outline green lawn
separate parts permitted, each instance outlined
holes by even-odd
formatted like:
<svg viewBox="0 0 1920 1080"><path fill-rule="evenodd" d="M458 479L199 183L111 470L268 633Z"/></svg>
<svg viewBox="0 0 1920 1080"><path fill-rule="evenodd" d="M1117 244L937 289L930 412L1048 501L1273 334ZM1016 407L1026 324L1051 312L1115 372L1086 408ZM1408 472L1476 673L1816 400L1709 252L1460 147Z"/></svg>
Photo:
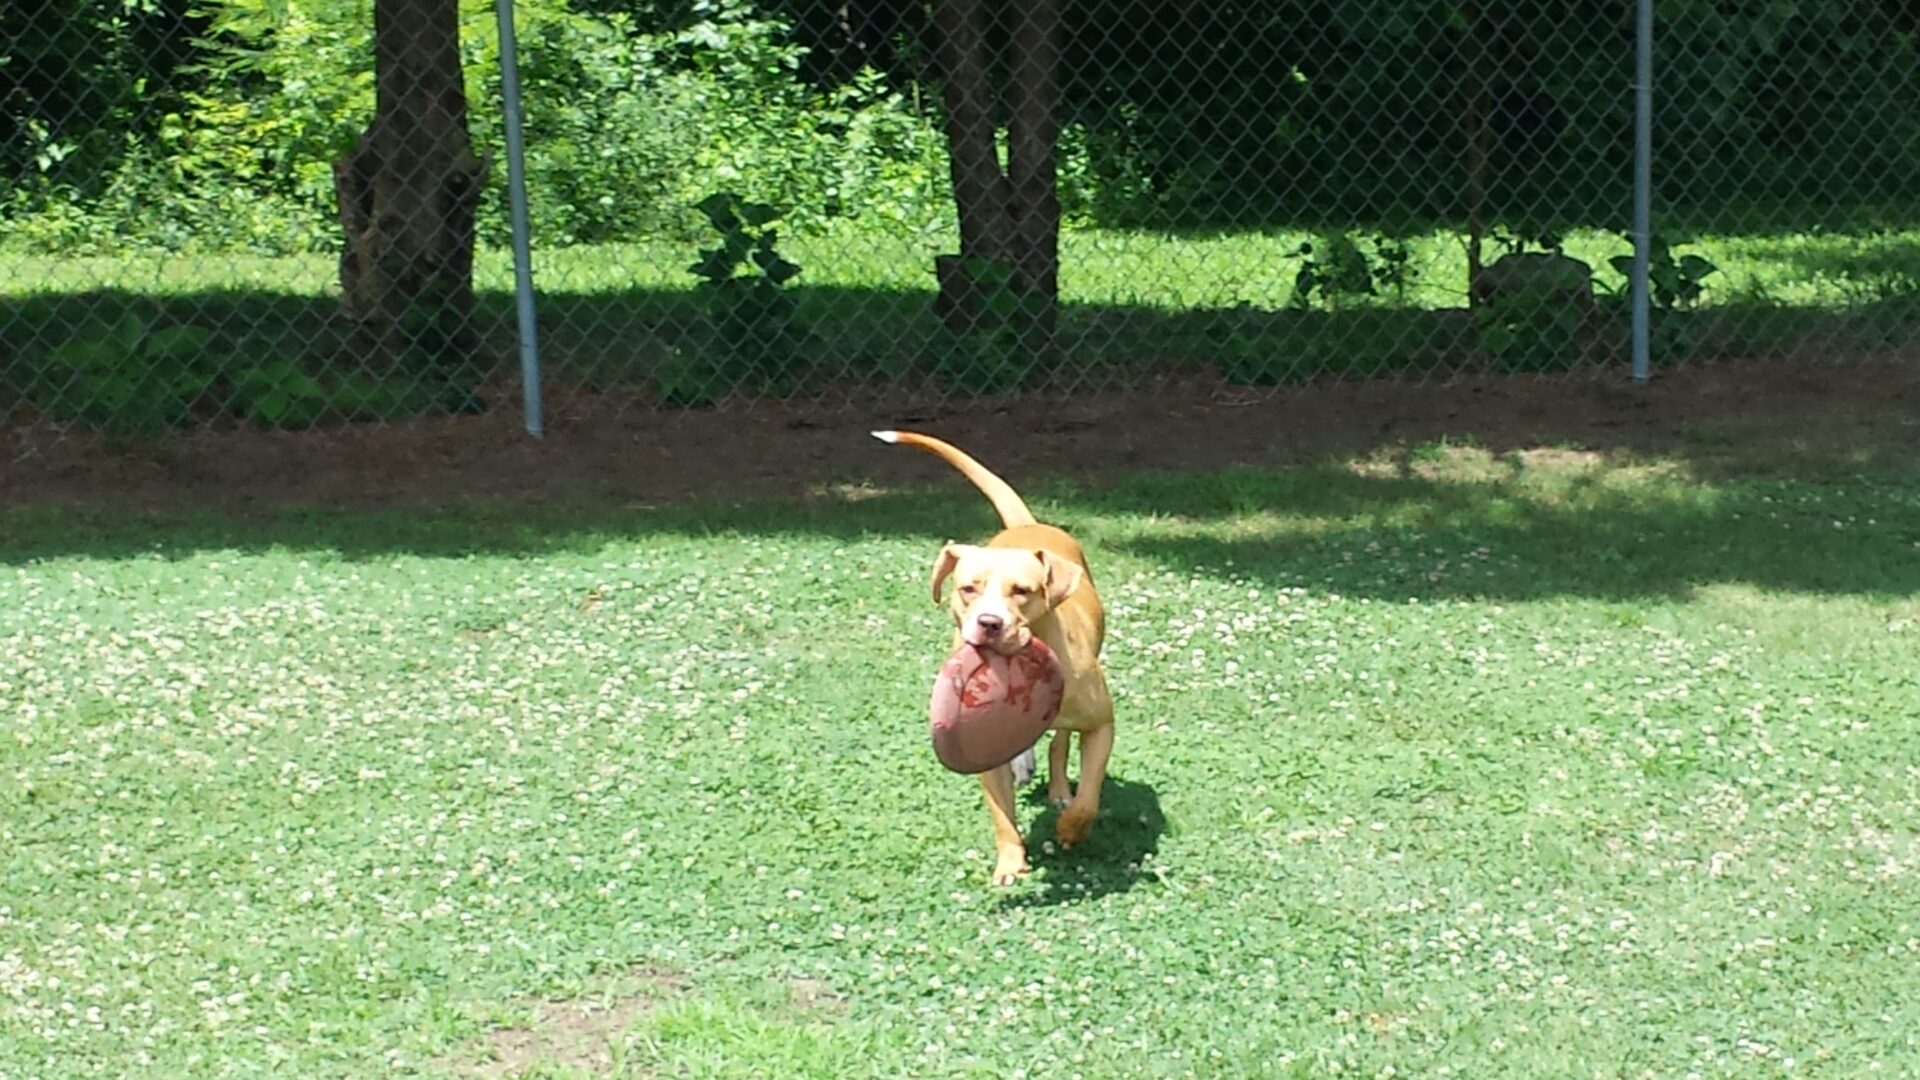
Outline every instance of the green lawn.
<svg viewBox="0 0 1920 1080"><path fill-rule="evenodd" d="M0 525L0 1077L488 1075L489 1027L517 1028L555 1059L509 1058L536 1077L1215 1077L1906 1076L1920 1064L1920 472L1706 480L1679 463L1509 457L1427 446L1397 468L1342 465L1030 493L1090 545L1111 611L1110 669L1123 725L1103 821L1086 850L1052 853L1035 804L1036 873L1013 891L987 888L991 840L975 784L940 770L925 740L926 688L946 641L923 581L936 542L988 530L987 510L953 485L838 504L606 514L564 510L289 514L259 523L14 510Z"/></svg>
<svg viewBox="0 0 1920 1080"><path fill-rule="evenodd" d="M1515 327L1489 332L1465 317L1466 264L1458 235L1437 231L1406 236L1409 277L1403 286L1300 308L1291 304L1305 233L1284 231L1187 236L1145 231L1071 230L1062 241L1061 364L1086 385L1121 385L1149 372L1201 373L1249 384L1289 383L1324 375L1423 374L1488 366L1511 371L1552 371L1626 361L1628 322L1622 279L1608 261L1630 250L1621 236L1588 228L1566 236L1567 251L1593 266L1599 305L1584 342L1573 341L1552 310L1534 310ZM152 397L159 413L223 411L254 421L263 386L296 386L296 414L401 416L466 397L478 379L447 395L420 390L466 379L441 369L367 370L368 349L342 336L334 256L268 257L222 254L55 257L0 252L0 348L18 359L0 372L0 404L27 401L59 418L136 428L103 402ZM563 393L583 388L654 399L737 389L749 395L823 394L929 376L947 393L988 393L1017 368L945 334L931 307L934 255L953 246L944 230L912 235L840 222L823 233L789 235L780 249L803 268L792 287L806 370L770 372L759 331L718 332L687 268L696 259L696 243L617 244L538 251L535 260L546 384ZM1695 310L1656 312L1653 362L1902 353L1920 343L1920 229L1874 231L1697 235L1676 248L1715 263ZM488 249L477 256L477 355L483 370L519 371L508 255ZM139 355L118 342L116 326L188 323L208 335L191 353ZM1372 237L1356 234L1367 257L1379 264Z"/></svg>
<svg viewBox="0 0 1920 1080"><path fill-rule="evenodd" d="M1302 258L1296 252L1314 234L1288 230L1197 235L1102 229L1068 230L1062 241L1062 296L1068 304L1175 312L1240 305L1270 310L1287 305ZM1782 306L1832 309L1920 289L1920 228L1861 232L1812 231L1782 234L1706 233L1677 244L1676 253L1699 252L1719 268L1702 300L1707 305L1759 299ZM273 257L221 253L62 257L0 252L0 297L109 288L165 297L218 290L316 296L337 288L337 258L331 254ZM824 289L931 293L933 256L954 246L946 231L911 234L841 222L821 233L791 235L780 246L804 269L796 284ZM700 243L663 241L536 250L536 284L559 295L690 290L696 279L685 270L696 258ZM1383 294L1371 304L1426 308L1461 306L1465 300L1466 264L1459 234L1438 229L1406 236L1414 276L1404 296ZM1602 291L1623 287L1624 279L1606 264L1609 258L1632 251L1622 235L1585 228L1565 236L1566 252L1591 264ZM482 250L475 265L476 286L483 292L510 292L514 284L508 251ZM1367 254L1373 254L1365 233L1356 234ZM1489 241L1488 259L1501 250Z"/></svg>

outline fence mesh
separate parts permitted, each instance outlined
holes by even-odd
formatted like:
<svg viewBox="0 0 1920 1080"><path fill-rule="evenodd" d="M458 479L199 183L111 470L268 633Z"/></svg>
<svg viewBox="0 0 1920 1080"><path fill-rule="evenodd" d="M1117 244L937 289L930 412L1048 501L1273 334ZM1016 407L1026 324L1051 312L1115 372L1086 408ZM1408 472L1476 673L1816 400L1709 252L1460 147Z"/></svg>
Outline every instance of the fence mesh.
<svg viewBox="0 0 1920 1080"><path fill-rule="evenodd" d="M1635 8L1617 0L1334 0L1195 4L1165 0L852 0L522 0L516 7L542 378L548 400L661 410L798 398L833 406L1058 390L1135 390L1169 379L1259 387L1316 379L1595 370L1627 362ZM139 431L245 424L291 428L520 407L497 25L492 4L446 0L40 0L0 14L0 398L13 421ZM1652 338L1655 365L1901 353L1920 324L1920 17L1910 5L1839 0L1660 0L1656 37Z"/></svg>

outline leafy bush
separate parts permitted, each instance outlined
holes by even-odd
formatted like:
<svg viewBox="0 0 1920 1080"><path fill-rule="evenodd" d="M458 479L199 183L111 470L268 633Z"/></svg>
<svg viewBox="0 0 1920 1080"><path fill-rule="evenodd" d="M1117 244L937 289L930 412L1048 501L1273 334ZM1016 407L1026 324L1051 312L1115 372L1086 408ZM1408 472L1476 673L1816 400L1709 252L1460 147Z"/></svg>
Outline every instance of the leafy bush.
<svg viewBox="0 0 1920 1080"><path fill-rule="evenodd" d="M231 390L225 401L231 415L266 428L289 429L307 428L330 419L351 420L392 420L433 411L433 395L419 382L406 389L347 373L324 381L284 358L241 368L230 375Z"/></svg>
<svg viewBox="0 0 1920 1080"><path fill-rule="evenodd" d="M246 353L199 325L175 324L129 312L91 332L71 337L26 360L23 396L55 420L81 423L116 436L155 436L171 429L227 417L275 429L303 428L329 420L393 420L434 411L458 411L466 407L458 386L398 376L383 381L344 371L315 375L308 366L288 358L264 358Z"/></svg>
<svg viewBox="0 0 1920 1080"><path fill-rule="evenodd" d="M1664 310L1681 310L1693 308L1704 293L1705 279L1718 272L1718 267L1704 256L1690 252L1675 258L1669 243L1657 235L1650 238L1649 249L1648 283L1651 287L1649 299L1651 306ZM1608 265L1630 283L1635 257L1631 253L1609 257ZM1634 237L1629 233L1622 236L1630 244L1634 242Z"/></svg>
<svg viewBox="0 0 1920 1080"><path fill-rule="evenodd" d="M715 193L696 205L719 235L719 245L701 251L699 260L687 269L701 279L696 288L704 299L714 343L706 363L676 355L655 378L662 403L684 407L705 406L732 388L749 386L778 393L789 391L810 365L812 336L796 322L797 304L786 286L802 269L777 252L779 211L770 205L748 201L732 193Z"/></svg>
<svg viewBox="0 0 1920 1080"><path fill-rule="evenodd" d="M202 358L211 334L203 328L187 325L156 327L129 313L99 334L69 338L46 352L30 394L56 420L84 422L119 435L153 435L188 422L196 401L207 392L213 379Z"/></svg>
<svg viewBox="0 0 1920 1080"><path fill-rule="evenodd" d="M1489 207L1500 217L1555 211L1573 224L1612 220L1626 195L1623 149L1632 118L1616 88L1627 27L1579 0L1492 6L1471 23L1456 6L1361 0L1329 8L1299 0L1266 6L1145 4L1138 0L1092 0L1067 7L1060 195L1070 222L1108 226L1355 227L1399 216L1458 221L1462 208L1462 134L1454 125L1465 87L1486 91ZM370 0L70 0L26 6L0 48L0 241L70 250L141 245L280 251L331 247L335 230L330 166L369 118L373 102ZM752 200L795 208L789 228L811 228L821 217L856 216L916 229L949 221L944 146L917 82L927 67L910 17L871 52L884 71L826 80L820 49L849 52L830 7L796 0L523 0L519 4L535 229L543 245L692 234L701 224L687 209L718 182ZM1739 208L1755 226L1908 204L1899 180L1920 170L1920 21L1904 6L1816 0L1774 6L1669 0L1660 14L1662 205L1692 218ZM459 0L475 139L499 156L497 44L489 0ZM490 241L506 235L499 167L479 225Z"/></svg>
<svg viewBox="0 0 1920 1080"><path fill-rule="evenodd" d="M1333 309L1379 297L1384 290L1404 305L1408 292L1421 273L1413 263L1413 252L1409 241L1383 233L1370 237L1374 253L1371 259L1350 234L1338 231L1329 231L1298 246L1292 254L1300 260L1288 306L1306 310L1318 302Z"/></svg>
<svg viewBox="0 0 1920 1080"><path fill-rule="evenodd" d="M1719 271L1716 264L1698 253L1688 253L1676 257L1666 239L1656 235L1650 239L1648 272L1649 294L1649 347L1655 359L1671 363L1686 360L1699 346L1695 310L1706 289L1705 280ZM1619 295L1624 300L1629 294L1634 257L1631 253L1609 257L1608 265L1623 278ZM1634 241L1632 233L1621 235L1631 245Z"/></svg>
<svg viewBox="0 0 1920 1080"><path fill-rule="evenodd" d="M1297 308L1309 308L1317 297L1331 307L1339 307L1343 301L1356 300L1376 295L1373 271L1357 244L1343 232L1329 232L1316 240L1303 243L1293 253L1302 260L1296 275L1290 305Z"/></svg>
<svg viewBox="0 0 1920 1080"><path fill-rule="evenodd" d="M978 307L978 325L961 332L943 327L932 341L929 353L931 370L943 381L972 393L992 394L1014 390L1036 374L1043 345L1036 337L1045 299L1016 287L1014 268L998 261L976 257L961 258L959 268L971 284Z"/></svg>
<svg viewBox="0 0 1920 1080"><path fill-rule="evenodd" d="M796 214L794 226L845 214L922 229L945 211L943 146L933 123L871 73L824 92L805 85L795 74L802 54L785 23L762 15L747 0L696 0L687 26L646 32L625 12L584 13L564 0L520 0L516 5L526 117L529 192L535 235L543 246L693 234L698 222L686 210L720 180L749 199L817 210ZM46 185L0 202L0 239L68 252L141 246L274 252L331 249L338 241L331 163L349 149L373 114L372 6L364 0L216 0L203 46L202 84L162 118L152 139L133 139L96 191ZM490 0L461 0L461 30L473 136L480 151L502 161L497 38ZM508 237L503 167L495 167L477 222L483 239L503 245Z"/></svg>

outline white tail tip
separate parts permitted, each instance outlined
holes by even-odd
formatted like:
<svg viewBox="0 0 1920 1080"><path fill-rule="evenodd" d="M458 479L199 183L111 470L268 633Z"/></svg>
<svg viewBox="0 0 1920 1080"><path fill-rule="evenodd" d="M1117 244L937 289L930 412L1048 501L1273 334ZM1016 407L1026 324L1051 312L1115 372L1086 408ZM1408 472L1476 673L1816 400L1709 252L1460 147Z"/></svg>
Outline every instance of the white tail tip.
<svg viewBox="0 0 1920 1080"><path fill-rule="evenodd" d="M882 430L869 433L875 438L883 442L890 444L894 444L898 442L899 438L899 432L892 430Z"/></svg>

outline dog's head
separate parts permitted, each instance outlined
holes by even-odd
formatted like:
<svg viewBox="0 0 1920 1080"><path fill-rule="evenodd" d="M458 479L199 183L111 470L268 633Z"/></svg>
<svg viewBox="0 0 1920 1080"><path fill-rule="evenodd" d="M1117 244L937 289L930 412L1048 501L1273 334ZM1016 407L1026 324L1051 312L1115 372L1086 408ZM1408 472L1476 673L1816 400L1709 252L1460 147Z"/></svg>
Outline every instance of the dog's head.
<svg viewBox="0 0 1920 1080"><path fill-rule="evenodd" d="M1085 573L1080 565L1039 549L986 547L948 543L934 561L931 586L935 604L942 603L942 584L951 576L955 583L948 606L965 642L1009 655L1025 648L1031 639L1033 625L1078 588Z"/></svg>

